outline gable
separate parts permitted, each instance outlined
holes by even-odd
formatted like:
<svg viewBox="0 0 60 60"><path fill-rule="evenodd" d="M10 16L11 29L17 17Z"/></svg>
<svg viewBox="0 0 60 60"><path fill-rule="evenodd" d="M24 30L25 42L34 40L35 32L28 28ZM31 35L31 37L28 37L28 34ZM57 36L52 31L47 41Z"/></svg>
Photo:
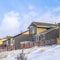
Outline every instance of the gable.
<svg viewBox="0 0 60 60"><path fill-rule="evenodd" d="M46 28L37 28L37 34L39 34L47 30Z"/></svg>

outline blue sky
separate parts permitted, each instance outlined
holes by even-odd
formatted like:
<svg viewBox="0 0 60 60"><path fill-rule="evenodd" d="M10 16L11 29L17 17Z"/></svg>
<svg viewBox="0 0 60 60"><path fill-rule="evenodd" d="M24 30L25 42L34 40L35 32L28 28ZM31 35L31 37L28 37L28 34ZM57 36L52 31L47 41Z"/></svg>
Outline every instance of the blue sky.
<svg viewBox="0 0 60 60"><path fill-rule="evenodd" d="M0 38L7 36L13 36L20 33L21 32L25 31L31 22L35 21L39 22L54 23L59 23L60 21L60 0L0 0Z"/></svg>

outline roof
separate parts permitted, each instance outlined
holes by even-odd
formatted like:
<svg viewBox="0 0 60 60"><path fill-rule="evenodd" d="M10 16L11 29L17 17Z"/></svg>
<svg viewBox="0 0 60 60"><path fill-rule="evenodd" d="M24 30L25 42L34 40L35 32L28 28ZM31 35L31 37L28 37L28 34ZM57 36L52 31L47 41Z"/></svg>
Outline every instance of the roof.
<svg viewBox="0 0 60 60"><path fill-rule="evenodd" d="M29 25L32 26L33 26L33 25L37 27L46 27L44 28L56 27L58 25L56 24L47 23L39 22L33 22Z"/></svg>
<svg viewBox="0 0 60 60"><path fill-rule="evenodd" d="M27 30L23 32L12 37L16 37L20 35L21 35L26 32L30 30Z"/></svg>
<svg viewBox="0 0 60 60"><path fill-rule="evenodd" d="M5 39L9 39L14 37L12 36L7 36L5 37L0 39L0 40Z"/></svg>

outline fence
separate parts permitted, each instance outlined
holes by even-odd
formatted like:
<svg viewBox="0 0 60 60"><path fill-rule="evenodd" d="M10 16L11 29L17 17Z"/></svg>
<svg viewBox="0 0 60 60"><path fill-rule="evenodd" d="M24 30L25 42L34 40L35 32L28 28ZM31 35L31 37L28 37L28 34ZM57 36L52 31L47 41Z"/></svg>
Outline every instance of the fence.
<svg viewBox="0 0 60 60"><path fill-rule="evenodd" d="M42 40L38 42L25 42L27 43L23 42L25 43L20 43L20 49L26 48L30 48L34 46L41 46L52 45L57 43L57 40L55 39L51 39L49 40Z"/></svg>
<svg viewBox="0 0 60 60"><path fill-rule="evenodd" d="M26 48L30 48L34 46L34 43L33 42L29 42L25 41L26 42L20 42L20 49Z"/></svg>
<svg viewBox="0 0 60 60"><path fill-rule="evenodd" d="M8 51L15 50L15 45L12 46L0 45L0 52Z"/></svg>

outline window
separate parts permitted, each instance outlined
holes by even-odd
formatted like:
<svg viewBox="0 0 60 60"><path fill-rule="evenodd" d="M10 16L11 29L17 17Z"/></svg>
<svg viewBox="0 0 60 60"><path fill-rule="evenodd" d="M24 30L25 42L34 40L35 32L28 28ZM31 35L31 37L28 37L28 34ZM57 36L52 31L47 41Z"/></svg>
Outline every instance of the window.
<svg viewBox="0 0 60 60"><path fill-rule="evenodd" d="M36 34L36 27L34 26L30 26L30 34Z"/></svg>
<svg viewBox="0 0 60 60"><path fill-rule="evenodd" d="M10 45L10 40L9 38L6 42L7 45Z"/></svg>
<svg viewBox="0 0 60 60"><path fill-rule="evenodd" d="M6 45L6 41L5 42L4 40L3 45Z"/></svg>
<svg viewBox="0 0 60 60"><path fill-rule="evenodd" d="M11 43L14 44L15 44L15 40L12 40Z"/></svg>
<svg viewBox="0 0 60 60"><path fill-rule="evenodd" d="M43 35L40 35L39 38L39 40L43 40Z"/></svg>

